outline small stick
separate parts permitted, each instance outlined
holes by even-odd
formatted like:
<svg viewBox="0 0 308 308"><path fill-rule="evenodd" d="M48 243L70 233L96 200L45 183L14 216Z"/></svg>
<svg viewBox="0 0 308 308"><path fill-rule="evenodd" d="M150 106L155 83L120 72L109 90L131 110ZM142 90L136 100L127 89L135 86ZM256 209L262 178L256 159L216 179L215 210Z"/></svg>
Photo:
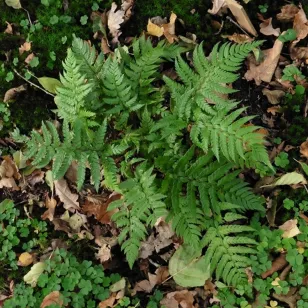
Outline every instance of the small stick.
<svg viewBox="0 0 308 308"><path fill-rule="evenodd" d="M29 11L24 8L21 8L25 11L26 11L30 25L32 26L33 25L30 17Z"/></svg>
<svg viewBox="0 0 308 308"><path fill-rule="evenodd" d="M250 38L251 38L249 34L237 23L229 16L227 16L227 19L235 25L243 32Z"/></svg>
<svg viewBox="0 0 308 308"><path fill-rule="evenodd" d="M56 96L51 93L47 91L41 87L35 84L23 77L20 73L15 70L17 69L13 69L16 74L25 81L31 85L39 89L49 95L53 97L54 97Z"/></svg>

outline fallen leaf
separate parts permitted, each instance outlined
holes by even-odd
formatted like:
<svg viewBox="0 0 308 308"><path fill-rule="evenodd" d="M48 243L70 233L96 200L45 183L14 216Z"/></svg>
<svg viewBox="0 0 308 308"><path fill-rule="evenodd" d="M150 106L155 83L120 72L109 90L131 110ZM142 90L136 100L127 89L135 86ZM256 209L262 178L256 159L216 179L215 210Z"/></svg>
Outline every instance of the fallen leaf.
<svg viewBox="0 0 308 308"><path fill-rule="evenodd" d="M6 21L7 26L4 32L5 33L9 34L13 34L13 29L12 24Z"/></svg>
<svg viewBox="0 0 308 308"><path fill-rule="evenodd" d="M62 84L58 79L47 77L41 77L37 79L41 85L42 85L44 89L53 94L56 94L56 91L57 87L61 86Z"/></svg>
<svg viewBox="0 0 308 308"><path fill-rule="evenodd" d="M273 293L272 296L276 299L287 304L289 307L290 308L295 308L297 307L296 303L300 298L298 292L297 293L298 289L297 287L290 287L289 290L290 291L286 294L281 294Z"/></svg>
<svg viewBox="0 0 308 308"><path fill-rule="evenodd" d="M172 12L170 18L170 20L168 24L164 24L163 27L164 31L164 35L170 44L171 43L172 43L177 39L175 35L175 22L177 18L177 16L176 14Z"/></svg>
<svg viewBox="0 0 308 308"><path fill-rule="evenodd" d="M26 64L29 64L34 57L35 57L34 53L32 53L28 55L24 61Z"/></svg>
<svg viewBox="0 0 308 308"><path fill-rule="evenodd" d="M104 263L110 260L111 258L111 247L108 245L107 244L103 244L99 249L98 253L95 254L96 259L97 259L102 263Z"/></svg>
<svg viewBox="0 0 308 308"><path fill-rule="evenodd" d="M226 38L230 40L231 41L233 41L238 44L242 44L248 42L252 42L253 40L252 38L245 34L234 33L233 35L225 35L227 36L222 35L223 38Z"/></svg>
<svg viewBox="0 0 308 308"><path fill-rule="evenodd" d="M278 20L285 22L289 22L293 20L295 16L298 12L299 10L297 6L293 4L286 4L288 5L284 5L281 9L281 13L277 14L276 16Z"/></svg>
<svg viewBox="0 0 308 308"><path fill-rule="evenodd" d="M8 188L12 188L14 190L19 190L19 188L16 183L14 179L12 178L2 178L0 181L0 188L4 188L4 187Z"/></svg>
<svg viewBox="0 0 308 308"><path fill-rule="evenodd" d="M197 293L195 291L183 290L182 291L178 291L169 293L160 301L160 304L166 306L166 308L176 308L180 307L185 308L193 308L198 307L193 305L194 301L194 297Z"/></svg>
<svg viewBox="0 0 308 308"><path fill-rule="evenodd" d="M3 102L6 103L10 101L15 99L18 94L24 91L26 91L27 87L26 85L21 85L21 86L10 89L7 91L6 92L4 96Z"/></svg>
<svg viewBox="0 0 308 308"><path fill-rule="evenodd" d="M124 10L124 22L125 22L130 19L130 18L132 14L132 8L135 1L136 0L124 0L124 1L122 0L121 9L123 12Z"/></svg>
<svg viewBox="0 0 308 308"><path fill-rule="evenodd" d="M22 44L19 48L19 55L22 55L23 53L31 50L31 42L26 42Z"/></svg>
<svg viewBox="0 0 308 308"><path fill-rule="evenodd" d="M40 306L40 308L43 308L48 307L52 305L56 305L58 308L58 306L62 307L63 306L63 302L61 294L59 291L54 291L52 292L46 296L44 298Z"/></svg>
<svg viewBox="0 0 308 308"><path fill-rule="evenodd" d="M107 299L99 303L99 304L98 308L104 308L113 307L116 300L116 293L112 293L110 297Z"/></svg>
<svg viewBox="0 0 308 308"><path fill-rule="evenodd" d="M25 267L33 263L34 259L32 255L29 253L27 252L22 253L19 257L18 262L19 267L20 266Z"/></svg>
<svg viewBox="0 0 308 308"><path fill-rule="evenodd" d="M125 278L121 278L119 281L110 286L109 290L112 292L117 292L125 289L126 285L126 281Z"/></svg>
<svg viewBox="0 0 308 308"><path fill-rule="evenodd" d="M297 36L297 41L299 41L305 38L308 34L308 21L305 12L300 4L300 8L296 15L295 15L293 24L293 28L296 32Z"/></svg>
<svg viewBox="0 0 308 308"><path fill-rule="evenodd" d="M41 170L34 170L31 174L31 175L27 177L27 182L32 186L34 186L39 183L44 183L44 180L45 172Z"/></svg>
<svg viewBox="0 0 308 308"><path fill-rule="evenodd" d="M21 9L22 7L20 1L21 0L5 0L5 3L9 6L15 9Z"/></svg>
<svg viewBox="0 0 308 308"><path fill-rule="evenodd" d="M74 230L76 233L80 232L80 228L87 222L86 216L79 213L78 212L74 214L71 217L68 210L66 210L64 214L60 216L61 220L68 222L70 228Z"/></svg>
<svg viewBox="0 0 308 308"><path fill-rule="evenodd" d="M49 198L49 196L48 195L45 201L45 206L47 207L47 211L44 212L41 217L44 220L49 219L51 221L53 220L54 216L55 209L57 205L57 201L53 198Z"/></svg>
<svg viewBox="0 0 308 308"><path fill-rule="evenodd" d="M107 14L108 18L108 22L107 23L110 33L116 40L117 41L119 36L121 35L120 28L121 25L124 21L124 14L125 12L121 10L117 10L116 12L117 7L116 3L113 2L110 10Z"/></svg>
<svg viewBox="0 0 308 308"><path fill-rule="evenodd" d="M265 185L261 188L265 187L276 186L289 185L304 184L302 185L307 184L307 182L303 175L299 173L295 172L291 172L285 174L279 178L273 183L269 185Z"/></svg>
<svg viewBox="0 0 308 308"><path fill-rule="evenodd" d="M286 254L282 253L281 253L278 258L275 259L272 263L272 265L270 269L265 272L261 275L263 279L265 279L270 276L274 273L284 268L288 263L286 259Z"/></svg>
<svg viewBox="0 0 308 308"><path fill-rule="evenodd" d="M308 140L304 142L300 145L300 151L301 155L307 158L308 158Z"/></svg>
<svg viewBox="0 0 308 308"><path fill-rule="evenodd" d="M273 106L268 108L267 107L267 112L273 114L271 115L276 115L276 113L280 113L282 112L281 110L281 106Z"/></svg>
<svg viewBox="0 0 308 308"><path fill-rule="evenodd" d="M262 93L266 96L268 100L272 105L276 105L280 103L280 99L285 96L285 92L281 90L271 90L264 88L262 91Z"/></svg>
<svg viewBox="0 0 308 308"><path fill-rule="evenodd" d="M307 62L308 57L308 47L292 47L295 46L291 44L290 49L290 53L291 59L296 60L306 60Z"/></svg>
<svg viewBox="0 0 308 308"><path fill-rule="evenodd" d="M301 233L298 227L297 226L297 219L292 219L287 221L283 224L284 225L279 226L279 229L284 231L284 233L282 235L283 238L292 238L296 236Z"/></svg>
<svg viewBox="0 0 308 308"><path fill-rule="evenodd" d="M213 15L220 14L222 9L226 7L228 5L225 2L225 0L213 0L213 5L212 9L208 9L208 12Z"/></svg>
<svg viewBox="0 0 308 308"><path fill-rule="evenodd" d="M257 85L261 85L261 81L270 82L277 66L279 60L280 54L282 50L283 44L279 39L277 39L274 44L273 48L263 53L267 55L266 56L265 60L259 65L258 66L253 63L250 63L250 65L249 69L245 74L245 78L250 81L254 79Z"/></svg>
<svg viewBox="0 0 308 308"><path fill-rule="evenodd" d="M67 182L65 179L62 179L54 181L55 187L55 192L63 203L65 209L69 210L73 210L80 209L78 201L78 194L73 194L70 190L68 186Z"/></svg>
<svg viewBox="0 0 308 308"><path fill-rule="evenodd" d="M12 178L12 177L18 180L19 178L20 180L21 176L17 167L15 163L9 155L7 155L2 157L3 159L3 160L0 167L0 178L3 177Z"/></svg>
<svg viewBox="0 0 308 308"><path fill-rule="evenodd" d="M262 16L262 23L260 25L260 32L263 34L268 36L273 35L277 37L280 35L280 28L273 28L272 23L272 18L265 19L264 20Z"/></svg>
<svg viewBox="0 0 308 308"><path fill-rule="evenodd" d="M25 282L25 283L29 284L33 287L35 287L37 283L39 276L42 274L46 267L46 264L43 262L38 262L32 266L30 270L23 278L23 279Z"/></svg>

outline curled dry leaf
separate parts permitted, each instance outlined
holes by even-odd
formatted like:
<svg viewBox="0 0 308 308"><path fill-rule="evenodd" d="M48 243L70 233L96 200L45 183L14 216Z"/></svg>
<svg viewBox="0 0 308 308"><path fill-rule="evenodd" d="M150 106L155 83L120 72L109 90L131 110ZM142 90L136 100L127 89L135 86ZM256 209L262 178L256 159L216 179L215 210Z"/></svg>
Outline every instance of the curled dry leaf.
<svg viewBox="0 0 308 308"><path fill-rule="evenodd" d="M61 294L59 291L53 291L44 298L40 306L40 308L43 308L48 307L52 305L55 305L61 307L63 306L63 302Z"/></svg>
<svg viewBox="0 0 308 308"><path fill-rule="evenodd" d="M57 201L53 198L49 198L49 196L47 196L45 203L47 210L42 214L41 218L44 220L49 219L51 221L53 220L54 216L55 209L57 205Z"/></svg>
<svg viewBox="0 0 308 308"><path fill-rule="evenodd" d="M22 55L23 53L31 50L31 42L26 42L20 46L19 49L19 55Z"/></svg>
<svg viewBox="0 0 308 308"><path fill-rule="evenodd" d="M225 35L227 36L222 35L223 38L226 38L238 44L242 44L248 42L252 42L253 40L252 38L245 34L234 33L233 35Z"/></svg>
<svg viewBox="0 0 308 308"><path fill-rule="evenodd" d="M281 110L281 106L271 106L273 107L269 107L267 110L267 112L273 114L271 115L276 115L276 113L280 113L282 112Z"/></svg>
<svg viewBox="0 0 308 308"><path fill-rule="evenodd" d="M26 90L27 88L27 86L25 85L21 85L21 86L10 89L5 93L4 97L3 102L7 103L8 102L15 99L18 94Z"/></svg>
<svg viewBox="0 0 308 308"><path fill-rule="evenodd" d="M274 273L284 268L288 263L286 259L286 255L282 253L282 254L272 262L272 265L270 269L265 272L261 275L263 279L264 279L270 276Z"/></svg>
<svg viewBox="0 0 308 308"><path fill-rule="evenodd" d="M4 32L5 33L9 34L13 34L13 29L12 24L6 21L7 26Z"/></svg>
<svg viewBox="0 0 308 308"><path fill-rule="evenodd" d="M296 32L297 36L297 41L304 39L308 34L308 21L305 12L301 6L300 7L300 8L296 15L295 15L293 24L293 28Z"/></svg>
<svg viewBox="0 0 308 308"><path fill-rule="evenodd" d="M287 4L289 5L285 5L281 8L281 12L280 13L276 15L277 19L284 22L289 22L293 20L295 16L298 12L299 10L297 6L293 4Z"/></svg>
<svg viewBox="0 0 308 308"><path fill-rule="evenodd" d="M183 290L182 291L178 291L169 293L161 300L160 305L164 305L168 308L182 307L183 308L194 308L198 306L194 306L194 297L197 293L195 291Z"/></svg>
<svg viewBox="0 0 308 308"><path fill-rule="evenodd" d="M71 192L65 179L62 179L54 181L55 188L55 192L63 203L65 209L73 211L72 210L80 209L78 201L78 195Z"/></svg>
<svg viewBox="0 0 308 308"><path fill-rule="evenodd" d="M269 50L265 51L264 50L265 59L261 64L257 66L257 65L251 62L250 65L249 69L245 74L245 78L250 81L254 79L257 85L260 85L262 81L268 82L268 84L271 80L277 66L279 60L280 54L282 50L283 44L279 39L277 39L274 44L273 48Z"/></svg>
<svg viewBox="0 0 308 308"><path fill-rule="evenodd" d="M24 61L26 64L29 64L34 57L35 57L34 53L32 53L28 55Z"/></svg>
<svg viewBox="0 0 308 308"><path fill-rule="evenodd" d="M264 88L262 91L262 93L266 96L268 100L272 105L276 105L280 103L280 99L285 96L285 92L281 90L271 90Z"/></svg>
<svg viewBox="0 0 308 308"><path fill-rule="evenodd" d="M226 4L225 0L213 0L213 5L212 9L208 9L208 12L213 15L217 15L216 14L220 15L223 8L226 8L227 4Z"/></svg>
<svg viewBox="0 0 308 308"><path fill-rule="evenodd" d="M124 21L124 16L125 12L122 10L117 10L116 12L117 6L113 1L110 11L107 14L108 18L108 22L107 23L110 33L112 36L117 41L119 36L121 35L120 29L121 25Z"/></svg>
<svg viewBox="0 0 308 308"><path fill-rule="evenodd" d="M112 293L110 297L107 299L99 303L99 304L98 308L107 308L114 307L114 306L116 299L117 295L116 293Z"/></svg>
<svg viewBox="0 0 308 308"><path fill-rule="evenodd" d="M19 267L20 266L25 267L33 263L34 259L32 255L29 253L27 252L22 253L19 257L18 262Z"/></svg>
<svg viewBox="0 0 308 308"><path fill-rule="evenodd" d="M44 180L45 172L41 170L34 170L27 178L27 182L32 186L34 186L39 183L44 183Z"/></svg>
<svg viewBox="0 0 308 308"><path fill-rule="evenodd" d="M308 47L294 47L294 45L291 45L290 47L290 51L291 59L296 60L302 60L306 61L306 64L308 64Z"/></svg>
<svg viewBox="0 0 308 308"><path fill-rule="evenodd" d="M284 231L284 233L282 235L283 238L291 238L296 236L301 233L298 227L297 226L297 219L293 219L286 221L284 224L279 227L279 229Z"/></svg>
<svg viewBox="0 0 308 308"><path fill-rule="evenodd" d="M104 263L110 260L111 258L111 247L109 245L105 244L103 244L99 249L97 253L95 255L96 259L97 259L102 263Z"/></svg>
<svg viewBox="0 0 308 308"><path fill-rule="evenodd" d="M265 19L264 20L262 16L262 23L260 25L260 32L263 34L268 36L273 35L278 37L280 34L280 28L273 28L272 23L272 18Z"/></svg>
<svg viewBox="0 0 308 308"><path fill-rule="evenodd" d="M304 142L300 145L300 151L301 155L305 157L306 158L308 158L308 140Z"/></svg>

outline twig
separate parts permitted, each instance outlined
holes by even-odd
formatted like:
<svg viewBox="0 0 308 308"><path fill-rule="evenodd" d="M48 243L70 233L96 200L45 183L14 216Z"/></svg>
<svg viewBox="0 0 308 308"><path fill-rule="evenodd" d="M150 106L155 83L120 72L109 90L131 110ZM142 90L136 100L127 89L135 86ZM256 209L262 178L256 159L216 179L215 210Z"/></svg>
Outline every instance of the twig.
<svg viewBox="0 0 308 308"><path fill-rule="evenodd" d="M224 22L223 19L219 30L215 33L213 34L216 35L220 34L224 26Z"/></svg>
<svg viewBox="0 0 308 308"><path fill-rule="evenodd" d="M51 93L47 91L41 87L35 84L28 80L24 77L18 72L17 73L16 69L13 69L16 74L25 81L31 85L39 89L49 95L53 97L56 96Z"/></svg>
<svg viewBox="0 0 308 308"><path fill-rule="evenodd" d="M236 22L229 16L225 17L232 23L236 26L250 38L251 38L249 34Z"/></svg>
<svg viewBox="0 0 308 308"><path fill-rule="evenodd" d="M22 8L27 14L30 25L32 26L32 23L31 18L29 12L29 11L24 8Z"/></svg>

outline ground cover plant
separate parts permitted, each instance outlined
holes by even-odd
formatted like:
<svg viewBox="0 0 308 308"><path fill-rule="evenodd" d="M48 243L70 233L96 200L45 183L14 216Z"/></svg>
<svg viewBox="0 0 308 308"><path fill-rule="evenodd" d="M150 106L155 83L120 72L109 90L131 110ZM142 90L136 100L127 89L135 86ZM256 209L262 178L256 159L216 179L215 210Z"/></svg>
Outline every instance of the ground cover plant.
<svg viewBox="0 0 308 308"><path fill-rule="evenodd" d="M143 6L138 1L126 0L117 3L44 0L29 4L14 0L3 2L3 41L1 74L3 95L1 106L0 227L0 267L3 274L0 280L0 306L11 307L307 307L307 254L308 218L307 188L308 166L306 76L308 23L305 4L279 4L276 9L264 1L248 1L237 3L221 1L146 1ZM206 14L207 27L201 27L200 15ZM249 14L236 15L239 6ZM34 101L44 101L44 105L36 106Z"/></svg>

